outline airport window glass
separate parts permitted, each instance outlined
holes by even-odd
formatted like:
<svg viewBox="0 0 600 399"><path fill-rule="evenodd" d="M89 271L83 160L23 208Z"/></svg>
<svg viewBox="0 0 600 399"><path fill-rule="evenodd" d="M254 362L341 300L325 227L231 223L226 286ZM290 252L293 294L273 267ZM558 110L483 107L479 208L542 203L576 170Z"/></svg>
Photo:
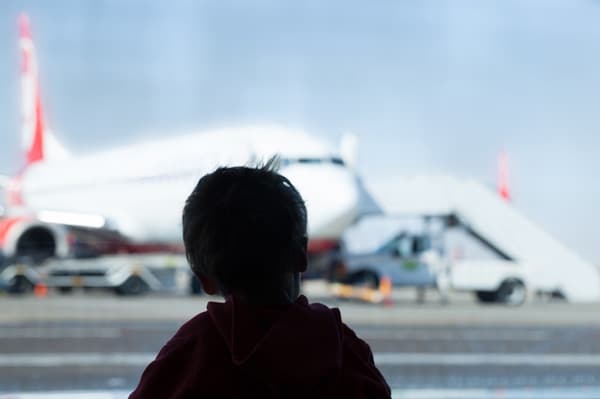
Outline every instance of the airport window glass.
<svg viewBox="0 0 600 399"><path fill-rule="evenodd" d="M125 398L135 388L145 367L182 324L222 297L209 295L193 274L183 253L182 208L199 178L221 166L260 165L277 155L279 170L301 193L308 213L308 264L300 290L309 300L340 309L343 321L369 344L375 364L390 385L392 398L600 398L600 223L598 172L600 168L600 2L588 0L441 0L370 2L351 0L280 2L273 0L219 1L83 1L0 0L0 399ZM252 321L263 327L273 320L263 314ZM297 332L314 338L316 329L301 326ZM313 351L324 356L332 347ZM253 215L275 229L262 215Z"/></svg>

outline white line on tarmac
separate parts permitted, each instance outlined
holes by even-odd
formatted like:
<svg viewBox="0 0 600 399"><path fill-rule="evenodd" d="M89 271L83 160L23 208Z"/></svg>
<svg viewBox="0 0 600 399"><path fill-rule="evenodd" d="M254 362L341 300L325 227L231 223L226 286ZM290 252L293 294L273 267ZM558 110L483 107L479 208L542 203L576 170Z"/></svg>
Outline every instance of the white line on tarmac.
<svg viewBox="0 0 600 399"><path fill-rule="evenodd" d="M4 354L0 355L0 367L49 367L72 366L143 366L154 360L156 354L148 353L56 353L26 354L21 353L17 354Z"/></svg>
<svg viewBox="0 0 600 399"><path fill-rule="evenodd" d="M374 357L377 365L393 365L397 366L408 365L442 365L461 366L484 365L521 366L564 366L568 367L587 366L600 366L600 354L591 355L585 354L555 354L521 353L512 354L508 353L375 353Z"/></svg>
<svg viewBox="0 0 600 399"><path fill-rule="evenodd" d="M106 327L95 327L91 328L73 327L45 327L41 328L31 327L13 327L9 328L0 328L0 339L20 339L24 338L33 339L42 339L46 338L51 339L75 339L80 338L84 339L89 338L117 338L121 336L121 332L118 328Z"/></svg>
<svg viewBox="0 0 600 399"><path fill-rule="evenodd" d="M437 341L492 341L515 342L524 341L535 342L547 340L549 335L546 331L526 331L494 330L470 331L447 331L425 330L394 331L386 330L364 330L358 329L359 335L365 339L396 340Z"/></svg>
<svg viewBox="0 0 600 399"><path fill-rule="evenodd" d="M524 341L533 342L547 340L549 334L544 331L521 331L499 330L463 331L411 330L407 331L371 330L359 330L361 336L366 339L395 340L438 341L492 341L513 342ZM118 338L122 335L120 329L111 327L52 327L48 328L26 327L13 327L9 328L0 328L0 339L39 339L100 338Z"/></svg>
<svg viewBox="0 0 600 399"><path fill-rule="evenodd" d="M54 391L49 393L20 393L0 394L0 399L126 399L130 392L128 391Z"/></svg>
<svg viewBox="0 0 600 399"><path fill-rule="evenodd" d="M534 388L512 389L418 389L392 390L392 396L395 399L600 399L600 387L568 388L562 388L554 387L552 388Z"/></svg>
<svg viewBox="0 0 600 399"><path fill-rule="evenodd" d="M572 367L600 367L600 354L593 355L583 354L554 354L520 353L516 354L502 353L374 353L376 365L383 366L423 365L430 366L470 366L479 365L524 366L540 366L551 367L555 366ZM70 353L0 354L0 367L45 367L68 366L129 366L140 367L146 365L155 358L155 354L151 353Z"/></svg>

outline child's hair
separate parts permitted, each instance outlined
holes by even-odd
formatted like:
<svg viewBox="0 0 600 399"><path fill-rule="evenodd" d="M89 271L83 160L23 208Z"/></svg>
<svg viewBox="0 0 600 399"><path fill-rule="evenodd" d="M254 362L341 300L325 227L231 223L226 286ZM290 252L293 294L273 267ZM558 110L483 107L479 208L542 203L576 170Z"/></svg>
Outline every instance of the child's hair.
<svg viewBox="0 0 600 399"><path fill-rule="evenodd" d="M273 158L261 167L223 167L202 177L186 201L183 211L183 237L187 258L194 273L212 278L223 295L242 293L247 295L260 294L267 290L277 290L285 274L292 271L294 264L305 257L307 220L306 208L303 199L289 180L276 172L277 159Z"/></svg>

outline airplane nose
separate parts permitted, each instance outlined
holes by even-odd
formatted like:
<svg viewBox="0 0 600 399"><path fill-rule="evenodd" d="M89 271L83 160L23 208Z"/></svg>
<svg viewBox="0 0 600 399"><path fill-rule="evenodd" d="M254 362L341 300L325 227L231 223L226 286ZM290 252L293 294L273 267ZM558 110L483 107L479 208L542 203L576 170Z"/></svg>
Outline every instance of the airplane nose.
<svg viewBox="0 0 600 399"><path fill-rule="evenodd" d="M279 172L286 176L298 190L305 201L308 215L308 234L311 239L334 239L339 238L346 228L353 224L360 212L361 190L357 176L345 167L341 165L331 164L295 164L286 167Z"/></svg>

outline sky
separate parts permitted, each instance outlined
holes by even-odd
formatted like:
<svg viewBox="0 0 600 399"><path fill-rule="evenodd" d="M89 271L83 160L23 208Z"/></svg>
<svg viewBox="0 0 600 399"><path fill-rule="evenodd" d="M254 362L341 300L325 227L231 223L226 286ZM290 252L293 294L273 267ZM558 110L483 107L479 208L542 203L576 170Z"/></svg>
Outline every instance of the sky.
<svg viewBox="0 0 600 399"><path fill-rule="evenodd" d="M508 154L515 207L589 260L600 264L600 186L597 182L600 164L600 0L465 0L359 1L347 0L287 2L272 0L208 1L80 0L4 0L0 2L0 174L13 174L21 159L19 144L17 14L23 10L30 15L40 68L42 92L48 122L61 141L74 153L88 153L149 138L233 124L275 123L304 129L337 145L343 133L353 132L359 136L359 171L367 182L393 184L394 177L418 174L444 174L475 179L491 187L495 184L497 155L503 150Z"/></svg>

